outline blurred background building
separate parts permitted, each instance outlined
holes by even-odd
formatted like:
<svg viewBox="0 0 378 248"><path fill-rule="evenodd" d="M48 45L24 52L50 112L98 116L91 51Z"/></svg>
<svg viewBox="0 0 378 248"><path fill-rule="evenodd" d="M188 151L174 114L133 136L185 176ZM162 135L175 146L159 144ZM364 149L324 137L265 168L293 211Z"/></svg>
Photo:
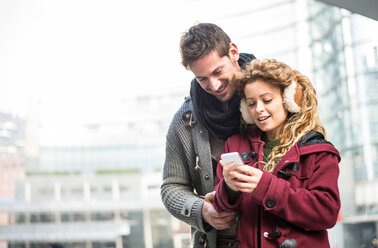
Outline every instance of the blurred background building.
<svg viewBox="0 0 378 248"><path fill-rule="evenodd" d="M7 104L0 104L0 235L0 247L29 248L50 247L55 248L190 247L188 226L174 218L164 209L159 196L161 173L165 150L165 135L172 116L189 92L190 72L179 77L162 62L161 69L166 76L156 78L148 66L140 82L142 86L140 90L114 101L110 109L99 109L89 118L82 122L75 121L75 117L89 115L89 111L82 111L65 121L47 122L48 115L44 112L43 101L30 100L26 114L23 118L2 107ZM220 11L222 5L229 6L229 1L219 1L216 7L212 1L183 1L160 3L170 5L177 11L182 22L174 44L177 64L179 60L177 45L180 34L196 20L214 22L223 28L238 46L241 52L252 52L259 58L274 58L283 61L309 77L317 89L321 121L326 127L328 138L342 154L340 184L342 207L337 225L329 231L331 247L346 248L362 247L378 235L378 43L377 3L368 1L359 1L351 5L351 1L326 1L336 5L310 0L296 0L252 1L239 0L237 8L224 8ZM35 20L37 16L49 16L49 11L53 12L48 2L34 2L30 19ZM5 76L0 78L0 103L3 101L8 82ZM66 116L65 111L74 112L79 105L54 110L61 116ZM150 80L162 87L152 90L142 84ZM14 4L13 8L23 13L30 13L21 5ZM197 10L190 13L191 19L187 19L188 9ZM103 91L104 102L110 100ZM163 80L171 83L164 86ZM6 19L4 12L0 17Z"/></svg>
<svg viewBox="0 0 378 248"><path fill-rule="evenodd" d="M378 234L378 121L377 117L378 105L378 34L371 30L378 30L377 22L370 19L335 8L328 8L324 5L312 5L311 10L310 34L312 38L311 49L313 56L313 77L319 97L321 119L327 128L328 136L340 151L342 155L341 170L341 176L339 182L342 199L342 221L337 228L343 229L338 231L343 237L345 247L360 247L371 242Z"/></svg>
<svg viewBox="0 0 378 248"><path fill-rule="evenodd" d="M120 119L109 122L92 122L83 124L74 139L43 143L44 126L39 124L36 112L28 113L28 120L24 122L4 113L0 132L8 139L2 139L2 151L6 150L7 160L0 160L3 183L0 205L2 220L0 227L0 238L3 247L23 248L34 247L78 248L127 247L187 247L190 242L189 227L175 219L165 210L160 198L161 170L164 157L164 147L161 142L165 139L166 129L172 117L171 113L183 100L183 92L159 92L131 97L121 102L117 108L121 110ZM40 138L25 134L23 130L40 134ZM156 112L157 107L163 108L166 112ZM33 107L31 111L38 109ZM26 161L26 165L20 161Z"/></svg>
<svg viewBox="0 0 378 248"><path fill-rule="evenodd" d="M10 202L13 198L15 191L15 182L25 179L25 159L23 156L25 129L25 122L20 118L11 114L0 113L0 201ZM0 227L9 225L9 211L6 209L0 209ZM4 241L0 241L0 246L6 247L7 243Z"/></svg>

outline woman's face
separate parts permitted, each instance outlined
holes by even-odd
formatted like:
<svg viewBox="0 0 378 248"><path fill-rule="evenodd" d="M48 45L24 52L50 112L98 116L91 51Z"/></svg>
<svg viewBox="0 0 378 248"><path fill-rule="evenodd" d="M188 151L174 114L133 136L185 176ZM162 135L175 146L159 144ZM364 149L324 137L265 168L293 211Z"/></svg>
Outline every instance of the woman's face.
<svg viewBox="0 0 378 248"><path fill-rule="evenodd" d="M286 120L288 113L284 106L283 102L282 95L279 88L261 80L257 80L253 82L245 85L244 91L250 114L254 122L260 130L265 131L269 140L278 138L278 131L280 127Z"/></svg>

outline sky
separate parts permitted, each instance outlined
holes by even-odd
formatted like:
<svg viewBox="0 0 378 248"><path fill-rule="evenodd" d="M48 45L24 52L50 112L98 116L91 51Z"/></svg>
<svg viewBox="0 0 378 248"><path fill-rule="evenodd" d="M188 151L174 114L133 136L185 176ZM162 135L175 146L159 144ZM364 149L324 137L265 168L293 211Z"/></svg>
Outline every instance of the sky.
<svg viewBox="0 0 378 248"><path fill-rule="evenodd" d="M177 69L183 72L178 66L178 58L176 41L178 36L168 11L158 14L156 10L155 1L89 1L85 0L71 1L18 1L0 0L0 64L1 109L23 113L29 100L41 102L52 107L57 105L58 109L77 104L102 103L130 95L147 87L156 88L159 82L163 82L166 68ZM163 63L157 63L162 57ZM161 65L167 62L167 68ZM163 87L170 87L165 82ZM168 28L171 24L172 29Z"/></svg>
<svg viewBox="0 0 378 248"><path fill-rule="evenodd" d="M31 112L38 113L38 119L47 131L50 126L50 133L71 126L78 126L87 122L108 120L119 116L122 101L133 96L164 90L179 89L188 92L192 73L181 67L178 46L181 34L194 24L200 22L213 22L218 24L231 36L238 33L238 28L229 24L229 18L236 14L245 12L248 1L236 0L231 6L228 0L144 0L140 1L114 0L0 0L0 112L9 112L25 118ZM254 9L265 2L261 0L255 2Z"/></svg>
<svg viewBox="0 0 378 248"><path fill-rule="evenodd" d="M24 115L28 104L35 102L42 105L41 109L49 109L53 112L57 113L80 106L86 109L91 106L95 109L107 109L115 101L128 96L163 88L186 87L191 76L180 64L178 45L180 34L198 21L214 21L232 12L228 1L168 0L159 1L149 0L138 1L114 0L107 1L91 0L0 0L0 110Z"/></svg>

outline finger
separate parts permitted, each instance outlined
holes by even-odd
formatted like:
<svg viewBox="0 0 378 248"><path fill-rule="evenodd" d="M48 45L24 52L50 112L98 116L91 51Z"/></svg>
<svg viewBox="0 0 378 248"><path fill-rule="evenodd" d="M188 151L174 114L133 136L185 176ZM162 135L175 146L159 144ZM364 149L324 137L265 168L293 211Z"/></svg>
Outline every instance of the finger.
<svg viewBox="0 0 378 248"><path fill-rule="evenodd" d="M240 182L236 183L236 186L241 189L248 188L255 188L257 184L254 182Z"/></svg>
<svg viewBox="0 0 378 248"><path fill-rule="evenodd" d="M230 224L234 223L236 219L236 215L234 216L229 216L222 219L223 222L224 220L224 223L229 223Z"/></svg>
<svg viewBox="0 0 378 248"><path fill-rule="evenodd" d="M252 183L254 178L253 176L249 175L241 174L239 173L235 176L236 180L234 181L241 182L248 182Z"/></svg>
<svg viewBox="0 0 378 248"><path fill-rule="evenodd" d="M226 224L228 225L222 225L224 224L220 225L214 225L214 228L217 230L224 230L231 227L233 225Z"/></svg>
<svg viewBox="0 0 378 248"><path fill-rule="evenodd" d="M239 173L239 174L252 173L252 170L251 172L250 168L254 168L247 165L242 165L244 166L238 166L235 171Z"/></svg>
<svg viewBox="0 0 378 248"><path fill-rule="evenodd" d="M232 218L232 219L225 221L214 221L214 223L213 223L216 227L216 229L221 230L231 227L232 225L236 223L236 218Z"/></svg>
<svg viewBox="0 0 378 248"><path fill-rule="evenodd" d="M233 170L234 171L228 171L226 175L227 175L227 177L231 180L233 180L239 175L241 174L237 172Z"/></svg>
<svg viewBox="0 0 378 248"><path fill-rule="evenodd" d="M255 184L246 184L244 185L243 185L239 188L240 192L244 192L251 193L256 189L257 185Z"/></svg>
<svg viewBox="0 0 378 248"><path fill-rule="evenodd" d="M215 219L211 220L214 222L212 223L219 226L220 225L226 225L230 226L234 224L236 221L236 216L235 218L229 219L224 219L218 220L220 219Z"/></svg>
<svg viewBox="0 0 378 248"><path fill-rule="evenodd" d="M214 201L216 191L214 191L207 193L205 196L205 200L209 202L213 202L213 199Z"/></svg>
<svg viewBox="0 0 378 248"><path fill-rule="evenodd" d="M224 170L229 171L230 171L230 169L234 167L236 164L235 162L232 162L225 164L223 168Z"/></svg>
<svg viewBox="0 0 378 248"><path fill-rule="evenodd" d="M232 170L231 171L228 167L228 165L224 165L226 166L223 169L223 177L230 180L230 179L235 178L235 177L238 173L236 171Z"/></svg>
<svg viewBox="0 0 378 248"><path fill-rule="evenodd" d="M221 160L219 160L219 164L223 167L225 166L224 162Z"/></svg>
<svg viewBox="0 0 378 248"><path fill-rule="evenodd" d="M247 189L247 192L250 192L254 190L255 187L256 189L256 184L252 183L240 182L236 183L235 182L235 187L238 191L242 192L246 192Z"/></svg>
<svg viewBox="0 0 378 248"><path fill-rule="evenodd" d="M260 170L253 167L246 165L241 166L237 167L236 171L242 174L247 174L252 176L260 172Z"/></svg>
<svg viewBox="0 0 378 248"><path fill-rule="evenodd" d="M216 212L213 216L214 218L219 219L231 218L235 218L236 217L236 213L234 212L229 212L223 211L221 212Z"/></svg>
<svg viewBox="0 0 378 248"><path fill-rule="evenodd" d="M243 188L239 190L241 191L239 192L249 193L253 193L254 192L256 188Z"/></svg>

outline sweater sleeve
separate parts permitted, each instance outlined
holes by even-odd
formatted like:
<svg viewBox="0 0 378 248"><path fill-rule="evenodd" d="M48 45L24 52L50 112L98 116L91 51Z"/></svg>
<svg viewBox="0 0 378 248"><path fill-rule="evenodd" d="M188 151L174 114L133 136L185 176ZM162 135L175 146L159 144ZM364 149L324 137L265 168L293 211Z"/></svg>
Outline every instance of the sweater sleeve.
<svg viewBox="0 0 378 248"><path fill-rule="evenodd" d="M179 125L177 113L169 128L166 139L166 153L165 162L163 168L163 181L160 189L162 201L168 211L174 216L180 220L185 222L200 231L204 232L209 231L206 224L205 227L202 217L202 208L205 200L197 196L194 192L188 166L193 166L188 164L189 163L185 158L184 147L177 132L177 128Z"/></svg>
<svg viewBox="0 0 378 248"><path fill-rule="evenodd" d="M293 188L289 182L266 171L265 170L254 192L248 195L261 206L262 205L265 210L299 227L309 230L319 230L331 228L335 225L340 207L340 202L337 182L339 173L338 159L335 155L325 152L317 154L311 159L313 159L314 166L308 179L308 185L304 188Z"/></svg>

